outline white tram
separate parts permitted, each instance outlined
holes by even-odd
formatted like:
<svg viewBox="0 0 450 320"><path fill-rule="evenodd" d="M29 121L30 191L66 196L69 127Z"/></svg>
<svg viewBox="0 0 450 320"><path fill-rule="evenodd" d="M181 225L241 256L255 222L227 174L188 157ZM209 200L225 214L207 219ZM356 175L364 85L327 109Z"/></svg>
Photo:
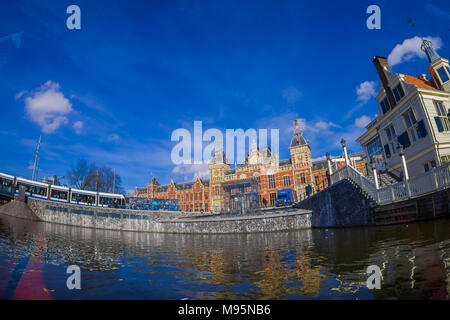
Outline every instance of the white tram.
<svg viewBox="0 0 450 320"><path fill-rule="evenodd" d="M48 184L10 175L4 173L0 173L0 186L8 187L15 186L16 190L15 192L17 195L20 186L25 186L25 194L30 197L45 199L52 201L70 203L89 206L112 207L121 206L125 204L125 197L120 194L115 194L75 189L67 187Z"/></svg>

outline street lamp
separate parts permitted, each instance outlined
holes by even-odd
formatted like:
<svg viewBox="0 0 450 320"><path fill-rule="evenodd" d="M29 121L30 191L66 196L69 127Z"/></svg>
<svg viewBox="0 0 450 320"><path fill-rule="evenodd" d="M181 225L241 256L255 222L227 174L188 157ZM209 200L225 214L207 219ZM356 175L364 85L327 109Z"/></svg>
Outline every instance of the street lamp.
<svg viewBox="0 0 450 320"><path fill-rule="evenodd" d="M401 159L402 166L403 172L404 177L403 177L406 182L409 179L407 167L405 158L404 153L404 149L403 145L398 142L396 148L398 152Z"/></svg>
<svg viewBox="0 0 450 320"><path fill-rule="evenodd" d="M404 149L402 144L398 142L396 148L400 156L403 156L404 154Z"/></svg>
<svg viewBox="0 0 450 320"><path fill-rule="evenodd" d="M99 204L99 172L97 169L96 176L96 188L97 196L96 194L95 205L98 206Z"/></svg>
<svg viewBox="0 0 450 320"><path fill-rule="evenodd" d="M347 153L346 142L344 138L342 138L341 141L340 141L343 148L344 154L345 165L348 166L348 157Z"/></svg>
<svg viewBox="0 0 450 320"><path fill-rule="evenodd" d="M332 172L331 163L331 157L329 152L327 152L326 155L328 170L328 187L330 184L331 176Z"/></svg>
<svg viewBox="0 0 450 320"><path fill-rule="evenodd" d="M376 164L376 160L375 162L374 157L373 155L370 159L370 166L372 170L375 184L377 190L379 188L379 184L377 175Z"/></svg>

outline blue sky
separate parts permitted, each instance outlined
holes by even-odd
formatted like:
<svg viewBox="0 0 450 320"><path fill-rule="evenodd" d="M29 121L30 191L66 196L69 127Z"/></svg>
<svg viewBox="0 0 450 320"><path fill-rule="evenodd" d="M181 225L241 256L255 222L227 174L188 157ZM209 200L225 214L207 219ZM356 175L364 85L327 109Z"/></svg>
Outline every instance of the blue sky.
<svg viewBox="0 0 450 320"><path fill-rule="evenodd" d="M320 158L328 151L334 154L340 153L339 140L346 137L351 153L361 150L355 139L364 131L363 127L378 111L374 97L378 87L378 78L371 59L376 55L390 56L393 71L417 76L427 70L428 62L413 44L417 30L426 37L432 37L440 55L449 58L450 3L446 1L183 1L81 1L17 1L3 0L0 5L0 38L22 31L20 48L0 40L0 171L31 178L31 168L37 139L43 134L39 176L54 175L63 176L79 158L115 168L121 176L126 190L145 185L152 174L165 184L172 177L179 182L183 172L190 181L196 171L204 172L205 166L189 167L174 166L169 155L175 143L169 139L176 128L192 129L194 120L203 120L203 129L280 128L280 158L287 158L294 117L301 119L305 137L310 141L313 158ZM81 9L81 30L68 30L66 26L66 7L76 3ZM366 7L376 3L381 9L381 30L366 29ZM416 32L406 23L411 16L415 22ZM49 101L48 109L43 111L41 103Z"/></svg>

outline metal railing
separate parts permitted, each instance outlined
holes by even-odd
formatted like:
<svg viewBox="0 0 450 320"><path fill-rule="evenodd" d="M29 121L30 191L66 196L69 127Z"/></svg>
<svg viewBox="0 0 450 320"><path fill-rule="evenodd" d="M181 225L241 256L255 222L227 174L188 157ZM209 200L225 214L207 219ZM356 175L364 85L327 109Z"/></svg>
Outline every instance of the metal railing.
<svg viewBox="0 0 450 320"><path fill-rule="evenodd" d="M374 200L379 205L403 200L436 191L450 186L450 163L448 163L439 167L409 179L405 181L401 181L395 184L383 187L377 189L374 183L369 180L350 165L342 168L332 174L330 178L332 184L344 179L350 180L356 184Z"/></svg>

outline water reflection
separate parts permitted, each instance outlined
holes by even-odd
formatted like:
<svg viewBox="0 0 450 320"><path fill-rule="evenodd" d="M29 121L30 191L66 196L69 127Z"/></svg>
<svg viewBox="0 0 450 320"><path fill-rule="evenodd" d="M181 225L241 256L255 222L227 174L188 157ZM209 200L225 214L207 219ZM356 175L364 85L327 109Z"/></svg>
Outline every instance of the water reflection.
<svg viewBox="0 0 450 320"><path fill-rule="evenodd" d="M124 232L83 228L35 222L0 216L0 296L4 299L27 299L34 298L57 299L137 298L152 299L317 299L448 299L450 290L450 244L449 235L450 219L392 227L345 229L319 229L290 232L229 235L188 235ZM373 263L383 270L382 290L367 290L365 269ZM82 268L82 290L67 290L66 285L66 267L74 263Z"/></svg>

